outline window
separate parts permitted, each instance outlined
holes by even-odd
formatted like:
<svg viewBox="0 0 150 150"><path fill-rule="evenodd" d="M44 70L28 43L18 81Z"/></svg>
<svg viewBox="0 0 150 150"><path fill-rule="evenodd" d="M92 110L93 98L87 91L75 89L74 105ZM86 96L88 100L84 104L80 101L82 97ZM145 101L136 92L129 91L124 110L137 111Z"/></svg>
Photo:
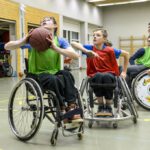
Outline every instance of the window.
<svg viewBox="0 0 150 150"><path fill-rule="evenodd" d="M80 41L79 38L79 32L71 31L67 30L63 30L63 37L67 39L70 44L73 40L74 41L79 42Z"/></svg>

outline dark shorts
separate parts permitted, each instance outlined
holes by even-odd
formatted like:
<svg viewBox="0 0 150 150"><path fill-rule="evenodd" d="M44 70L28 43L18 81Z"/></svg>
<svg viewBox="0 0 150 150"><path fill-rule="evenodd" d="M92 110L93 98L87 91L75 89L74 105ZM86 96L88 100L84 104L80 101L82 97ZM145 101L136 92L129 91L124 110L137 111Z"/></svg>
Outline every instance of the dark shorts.
<svg viewBox="0 0 150 150"><path fill-rule="evenodd" d="M92 77L91 82L94 83L99 84L103 84L106 85L104 84L112 85L110 84L114 85L115 83L115 75L114 75L111 73L97 73L93 76L95 77ZM109 88L109 86L95 87L97 86L93 87L94 92L97 97L101 97L104 96L106 100L107 98L107 100L109 99L111 100L113 96L113 93L114 87L110 86Z"/></svg>
<svg viewBox="0 0 150 150"><path fill-rule="evenodd" d="M76 99L77 90L74 85L74 79L72 75L69 71L64 70L60 70L62 71L59 71L55 74L44 73L37 75L29 73L28 72L27 77L32 78L37 81L41 88L43 92L43 93L48 90L54 91L58 99L61 106L63 106L65 102L66 102L70 103L75 101Z"/></svg>

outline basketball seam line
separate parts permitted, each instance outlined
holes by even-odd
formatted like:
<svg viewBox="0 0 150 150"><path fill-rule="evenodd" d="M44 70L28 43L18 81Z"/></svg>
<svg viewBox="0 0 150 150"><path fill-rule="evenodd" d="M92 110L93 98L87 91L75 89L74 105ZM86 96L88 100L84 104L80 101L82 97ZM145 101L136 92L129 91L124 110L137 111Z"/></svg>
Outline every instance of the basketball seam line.
<svg viewBox="0 0 150 150"><path fill-rule="evenodd" d="M40 32L39 33L41 38L43 39L43 38ZM43 44L45 43L42 42L42 48L44 45ZM47 39L46 38L46 40L47 40ZM40 41L40 43L41 43L41 42Z"/></svg>

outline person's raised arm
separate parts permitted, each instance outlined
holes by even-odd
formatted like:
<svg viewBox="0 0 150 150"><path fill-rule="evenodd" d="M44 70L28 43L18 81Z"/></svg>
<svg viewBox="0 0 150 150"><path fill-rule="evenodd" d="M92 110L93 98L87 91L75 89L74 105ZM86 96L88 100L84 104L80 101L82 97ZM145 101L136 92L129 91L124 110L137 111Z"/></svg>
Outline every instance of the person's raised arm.
<svg viewBox="0 0 150 150"><path fill-rule="evenodd" d="M129 53L127 51L123 50L121 50L121 56L124 57L123 71L122 71L121 75L124 79L126 76L126 74L129 60Z"/></svg>
<svg viewBox="0 0 150 150"><path fill-rule="evenodd" d="M83 53L87 54L88 52L88 50L86 48L85 49L81 43L73 42L71 42L72 47L76 48L77 49L82 51Z"/></svg>
<svg viewBox="0 0 150 150"><path fill-rule="evenodd" d="M61 39L63 44L61 45L60 46L60 47L55 44L53 38L54 37L50 34L51 35L48 35L47 39L46 37L47 40L50 44L50 48L53 48L51 49L63 55L72 59L76 59L79 58L79 54L76 52L75 51L69 44L70 43L66 42L62 37Z"/></svg>
<svg viewBox="0 0 150 150"><path fill-rule="evenodd" d="M26 44L28 40L31 35L31 32L34 30L32 29L31 29L28 34L28 36L27 34L24 38L14 41L9 41L9 42L5 44L4 48L7 50L13 50L17 49Z"/></svg>
<svg viewBox="0 0 150 150"><path fill-rule="evenodd" d="M143 48L141 48L135 52L130 58L129 60L130 64L130 65L134 65L135 64L135 60L143 56L145 52L145 49Z"/></svg>
<svg viewBox="0 0 150 150"><path fill-rule="evenodd" d="M52 49L59 53L72 59L76 59L79 58L79 54L76 52L75 51L72 47L69 47L66 49L61 48L55 45L54 44L52 48L54 48Z"/></svg>
<svg viewBox="0 0 150 150"><path fill-rule="evenodd" d="M5 44L5 49L8 50L12 50L20 48L22 46L26 43L24 40L25 39L19 39L21 40L11 41Z"/></svg>
<svg viewBox="0 0 150 150"><path fill-rule="evenodd" d="M88 57L99 57L98 54L92 51L85 48L84 47L81 43L73 42L71 43L72 47L73 47L81 51L86 54L87 54Z"/></svg>

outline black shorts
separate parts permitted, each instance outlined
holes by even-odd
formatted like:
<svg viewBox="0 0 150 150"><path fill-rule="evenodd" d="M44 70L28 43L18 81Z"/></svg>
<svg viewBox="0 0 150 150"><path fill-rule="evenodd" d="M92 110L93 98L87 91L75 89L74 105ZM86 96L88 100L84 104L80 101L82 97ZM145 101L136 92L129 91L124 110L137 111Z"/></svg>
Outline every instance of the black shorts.
<svg viewBox="0 0 150 150"><path fill-rule="evenodd" d="M115 80L115 75L114 75L111 73L97 73L93 76L95 77L92 77L91 81L92 83L101 84L113 84L113 86L116 81ZM93 87L94 92L97 97L101 97L104 96L106 100L107 98L107 100L109 99L111 100L113 96L113 92L114 88L107 86L109 87Z"/></svg>

